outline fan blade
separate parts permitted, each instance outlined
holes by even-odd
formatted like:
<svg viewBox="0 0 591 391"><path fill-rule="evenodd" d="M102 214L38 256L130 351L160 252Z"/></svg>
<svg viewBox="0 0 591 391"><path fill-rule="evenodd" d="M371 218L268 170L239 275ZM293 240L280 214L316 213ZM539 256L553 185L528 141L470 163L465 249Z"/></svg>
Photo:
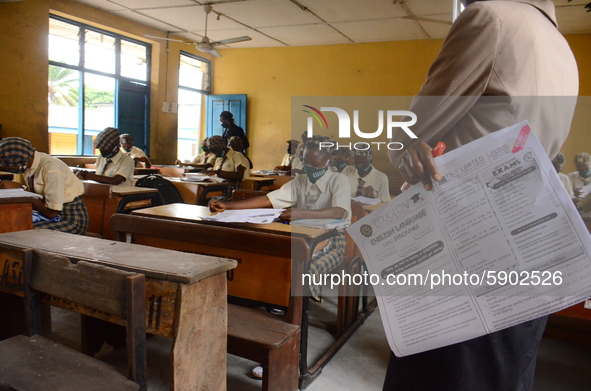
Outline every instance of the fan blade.
<svg viewBox="0 0 591 391"><path fill-rule="evenodd" d="M252 38L247 36L242 36L240 37L232 38L219 41L212 42L213 45L221 45L234 43L247 41L252 40Z"/></svg>
<svg viewBox="0 0 591 391"><path fill-rule="evenodd" d="M208 52L209 53L213 56L216 57L222 57L221 54L214 49L213 50Z"/></svg>
<svg viewBox="0 0 591 391"><path fill-rule="evenodd" d="M190 44L194 44L194 42L190 42L181 40L166 38L154 36L148 35L144 35L144 37L157 39L162 40L178 42L183 43Z"/></svg>

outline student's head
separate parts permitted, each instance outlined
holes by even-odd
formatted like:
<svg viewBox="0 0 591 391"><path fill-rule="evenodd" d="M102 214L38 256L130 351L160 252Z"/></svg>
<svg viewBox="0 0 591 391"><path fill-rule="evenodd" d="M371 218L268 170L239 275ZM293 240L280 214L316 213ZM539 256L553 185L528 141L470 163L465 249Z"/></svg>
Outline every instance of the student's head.
<svg viewBox="0 0 591 391"><path fill-rule="evenodd" d="M227 146L235 151L237 151L239 152L243 150L242 141L239 136L233 136L229 138Z"/></svg>
<svg viewBox="0 0 591 391"><path fill-rule="evenodd" d="M207 144L208 138L206 138L208 137L204 138L201 144L201 150L206 153L209 152L209 148Z"/></svg>
<svg viewBox="0 0 591 391"><path fill-rule="evenodd" d="M34 158L35 150L30 141L16 137L8 137L10 138L5 138L0 141L0 165L5 170L12 173L23 173L27 168L31 166Z"/></svg>
<svg viewBox="0 0 591 391"><path fill-rule="evenodd" d="M98 134L93 143L94 148L99 150L100 154L105 158L111 158L117 154L119 150L120 140L120 136L119 132L117 128L107 127L102 132Z"/></svg>
<svg viewBox="0 0 591 391"><path fill-rule="evenodd" d="M355 150L351 151L351 156L352 154L354 164L360 174L362 174L368 171L370 166L372 162L373 151L370 145L369 148L365 150Z"/></svg>
<svg viewBox="0 0 591 391"><path fill-rule="evenodd" d="M574 161L576 168L580 175L584 178L591 176L591 155L587 153L580 153L575 156Z"/></svg>
<svg viewBox="0 0 591 391"><path fill-rule="evenodd" d="M557 173L560 173L564 164L565 164L565 156L561 153L559 152L556 157L552 160L552 163Z"/></svg>
<svg viewBox="0 0 591 391"><path fill-rule="evenodd" d="M220 115L220 124L225 128L229 127L230 125L234 123L233 115L231 112L227 111L223 111Z"/></svg>
<svg viewBox="0 0 591 391"><path fill-rule="evenodd" d="M310 181L314 183L322 177L328 170L332 151L334 147L326 146L331 144L334 146L335 144L330 138L322 136L315 135L304 145L303 152L303 161L304 165L303 169Z"/></svg>
<svg viewBox="0 0 591 391"><path fill-rule="evenodd" d="M290 155L294 155L296 152L297 148L299 144L299 141L298 141L294 139L286 141L286 152Z"/></svg>
<svg viewBox="0 0 591 391"><path fill-rule="evenodd" d="M120 137L120 145L122 149L126 152L130 152L133 146L133 139L131 135L127 134L122 134Z"/></svg>
<svg viewBox="0 0 591 391"><path fill-rule="evenodd" d="M348 164L348 162L350 155L350 151L348 147L338 146L340 147L332 152L332 162L333 166L337 168L340 173Z"/></svg>
<svg viewBox="0 0 591 391"><path fill-rule="evenodd" d="M227 151L227 145L225 140L222 136L214 135L216 136L212 136L207 139L207 148L208 146L210 152L219 157L220 157L224 156Z"/></svg>

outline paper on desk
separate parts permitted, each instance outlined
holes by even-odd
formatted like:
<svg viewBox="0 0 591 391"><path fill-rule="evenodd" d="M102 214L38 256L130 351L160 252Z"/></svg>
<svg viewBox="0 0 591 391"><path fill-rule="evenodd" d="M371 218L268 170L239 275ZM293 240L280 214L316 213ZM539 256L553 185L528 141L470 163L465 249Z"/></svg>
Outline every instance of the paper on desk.
<svg viewBox="0 0 591 391"><path fill-rule="evenodd" d="M382 202L380 198L370 198L362 196L358 196L351 199L354 201L355 201L359 202L363 204L370 205L376 205Z"/></svg>
<svg viewBox="0 0 591 391"><path fill-rule="evenodd" d="M182 180L180 181L195 182L215 182L219 183L226 182L226 180L222 178L214 176L198 175L191 175L185 174L186 176L179 178Z"/></svg>
<svg viewBox="0 0 591 391"><path fill-rule="evenodd" d="M25 190L21 188L17 188L15 189L0 189L0 198L8 199L9 198L35 197L41 199L44 197L40 195L32 192L25 191Z"/></svg>
<svg viewBox="0 0 591 391"><path fill-rule="evenodd" d="M350 225L350 220L328 219L298 219L300 220L295 220L290 223L293 225L313 228L328 229L342 229Z"/></svg>
<svg viewBox="0 0 591 391"><path fill-rule="evenodd" d="M444 177L434 185L434 191L425 191L420 183L346 229L361 250L370 273L375 274L380 281L373 282L390 347L397 356L404 356L464 341L558 311L591 297L591 237L539 142L525 121L475 141L435 159ZM436 278L442 276L442 270L450 276L444 286ZM504 271L505 284L499 284Z"/></svg>
<svg viewBox="0 0 591 391"><path fill-rule="evenodd" d="M278 218L284 209L260 208L262 209L227 210L212 216L204 217L205 220L233 223L246 223L265 224L273 222L274 219Z"/></svg>
<svg viewBox="0 0 591 391"><path fill-rule="evenodd" d="M591 185L587 185L579 189L579 190L581 193L580 198L582 198L586 196L591 193Z"/></svg>

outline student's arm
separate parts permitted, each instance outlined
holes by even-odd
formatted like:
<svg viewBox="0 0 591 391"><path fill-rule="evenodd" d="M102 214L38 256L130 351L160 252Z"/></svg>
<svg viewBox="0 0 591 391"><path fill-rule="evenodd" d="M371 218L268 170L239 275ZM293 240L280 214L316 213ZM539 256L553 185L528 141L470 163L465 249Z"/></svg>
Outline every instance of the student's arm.
<svg viewBox="0 0 591 391"><path fill-rule="evenodd" d="M56 210L48 208L45 204L44 200L38 199L37 197L32 203L32 208L38 212L40 214L49 219L52 219L58 216L61 211Z"/></svg>
<svg viewBox="0 0 591 391"><path fill-rule="evenodd" d="M236 167L236 171L226 171L218 170L214 172L210 172L215 174L219 177L225 179L229 181L239 181L243 179L244 173L246 170L245 166L240 165Z"/></svg>
<svg viewBox="0 0 591 391"><path fill-rule="evenodd" d="M86 171L82 170L77 172L77 177L81 179L88 180L92 180L100 183L112 185L119 185L127 179L123 176L118 174L113 177L110 177L93 173Z"/></svg>
<svg viewBox="0 0 591 391"><path fill-rule="evenodd" d="M0 189L22 189L23 187L24 186L19 183L14 181L8 180L0 180Z"/></svg>
<svg viewBox="0 0 591 391"><path fill-rule="evenodd" d="M265 195L244 200L231 202L221 202L216 200L212 200L209 205L210 210L213 212L223 212L224 210L243 209L272 208L272 204L269 198Z"/></svg>
<svg viewBox="0 0 591 391"><path fill-rule="evenodd" d="M150 161L147 157L148 156L140 156L142 157L138 157L134 158L134 162L137 164L137 162L141 162L146 164L148 168L152 165Z"/></svg>

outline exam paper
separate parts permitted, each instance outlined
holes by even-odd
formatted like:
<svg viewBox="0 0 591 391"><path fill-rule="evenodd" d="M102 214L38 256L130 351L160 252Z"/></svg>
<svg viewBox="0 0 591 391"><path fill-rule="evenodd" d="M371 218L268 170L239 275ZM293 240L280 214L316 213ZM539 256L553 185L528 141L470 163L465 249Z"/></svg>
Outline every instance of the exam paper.
<svg viewBox="0 0 591 391"><path fill-rule="evenodd" d="M382 202L380 198L370 198L362 196L358 196L351 199L354 201L355 201L359 202L363 204L370 205L376 205Z"/></svg>
<svg viewBox="0 0 591 391"><path fill-rule="evenodd" d="M265 224L273 222L274 219L278 218L285 209L260 208L260 209L225 210L225 211L209 217L204 217L205 220L233 223L246 223Z"/></svg>
<svg viewBox="0 0 591 391"><path fill-rule="evenodd" d="M11 198L34 197L41 199L44 197L40 195L35 193L30 192L26 192L24 189L20 188L13 188L11 189L0 189L0 198L8 199Z"/></svg>
<svg viewBox="0 0 591 391"><path fill-rule="evenodd" d="M431 191L425 191L422 184L414 185L404 193L348 228L348 232L361 250L369 271L380 278L373 283L390 347L397 356L404 356L464 341L556 312L591 297L591 236L560 181L549 159L528 125L525 121L475 141L435 159L444 177ZM451 277L444 280L445 272Z"/></svg>
<svg viewBox="0 0 591 391"><path fill-rule="evenodd" d="M195 174L196 175L183 174L186 176L179 178L182 180L180 181L193 182L215 182L219 183L226 182L226 180L222 178L214 176L201 175Z"/></svg>

